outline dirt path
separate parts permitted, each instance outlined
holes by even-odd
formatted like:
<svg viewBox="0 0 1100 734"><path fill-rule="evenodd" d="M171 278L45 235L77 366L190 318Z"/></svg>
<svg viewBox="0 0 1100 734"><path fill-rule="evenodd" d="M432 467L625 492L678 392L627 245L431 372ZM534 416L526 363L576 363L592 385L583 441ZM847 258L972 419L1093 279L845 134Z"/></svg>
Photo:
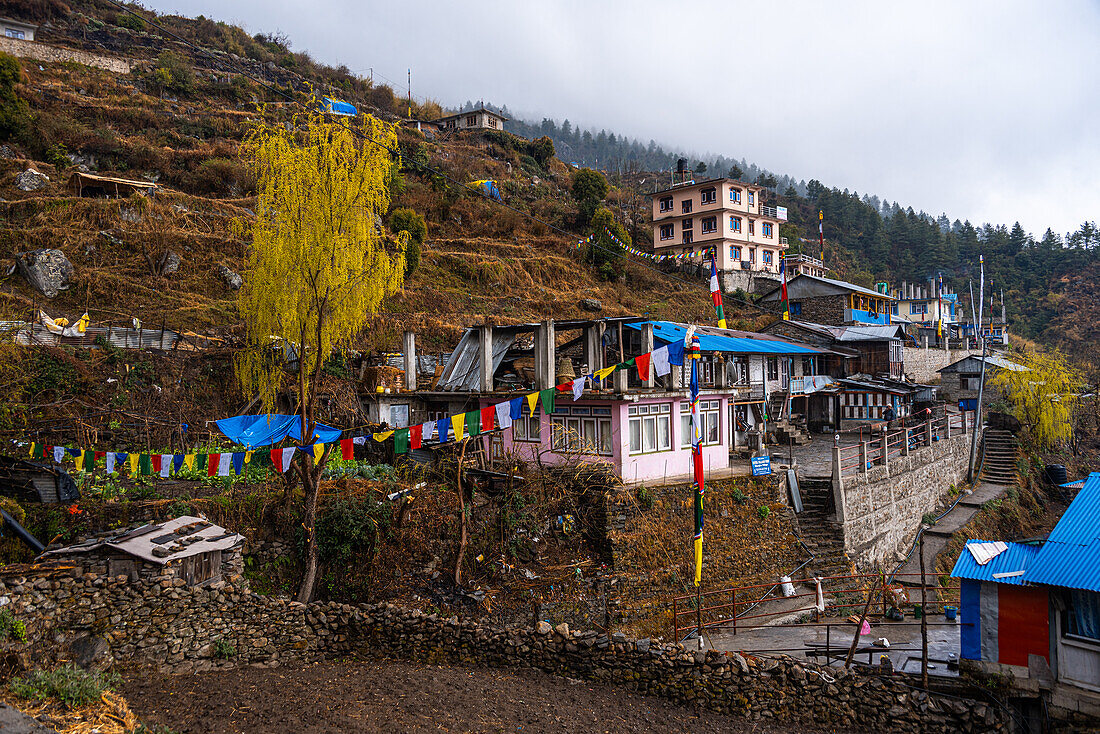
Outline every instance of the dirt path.
<svg viewBox="0 0 1100 734"><path fill-rule="evenodd" d="M124 693L132 709L146 725L162 725L179 734L202 733L326 734L340 732L647 732L720 732L766 734L791 731L791 727L755 722L673 704L663 699L633 694L618 688L560 678L539 672L426 665L387 661L342 661L273 669L253 668L174 676L134 672L127 676ZM813 734L809 728L797 727L802 734Z"/></svg>

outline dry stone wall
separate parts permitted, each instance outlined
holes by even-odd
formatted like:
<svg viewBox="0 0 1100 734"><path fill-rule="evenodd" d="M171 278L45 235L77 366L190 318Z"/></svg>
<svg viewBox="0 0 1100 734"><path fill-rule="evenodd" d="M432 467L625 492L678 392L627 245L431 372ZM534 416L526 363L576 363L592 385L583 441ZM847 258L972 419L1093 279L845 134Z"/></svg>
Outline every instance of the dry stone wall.
<svg viewBox="0 0 1100 734"><path fill-rule="evenodd" d="M960 349L947 350L934 348L914 347L904 347L904 372L912 380L919 383L940 383L941 375L938 370L966 357L973 355L980 355L980 350Z"/></svg>
<svg viewBox="0 0 1100 734"><path fill-rule="evenodd" d="M0 37L0 51L18 57L47 62L61 62L70 61L120 74L128 74L131 70L131 63L126 59L53 46L36 42L4 37Z"/></svg>
<svg viewBox="0 0 1100 734"><path fill-rule="evenodd" d="M838 512L842 516L845 547L850 557L859 565L869 565L879 561L893 559L911 543L925 513L932 511L949 492L951 485L957 485L965 481L968 465L971 434L966 432L915 450L908 456L891 457L888 466L874 466L864 473L844 477L842 486L834 489Z"/></svg>
<svg viewBox="0 0 1100 734"><path fill-rule="evenodd" d="M561 675L597 681L749 718L891 732L1002 731L997 707L914 690L903 677L886 678L804 664L789 658L757 658L722 652L685 650L684 646L597 632L573 632L566 626L496 627L384 605L304 604L255 594L238 578L207 588L191 588L168 576L132 582L124 578L81 573L76 569L38 577L7 577L0 586L0 601L26 623L31 642L26 647L41 665L62 658L89 664L146 664L166 671L183 672L246 664L276 666L287 662L360 653L427 662L535 668Z"/></svg>

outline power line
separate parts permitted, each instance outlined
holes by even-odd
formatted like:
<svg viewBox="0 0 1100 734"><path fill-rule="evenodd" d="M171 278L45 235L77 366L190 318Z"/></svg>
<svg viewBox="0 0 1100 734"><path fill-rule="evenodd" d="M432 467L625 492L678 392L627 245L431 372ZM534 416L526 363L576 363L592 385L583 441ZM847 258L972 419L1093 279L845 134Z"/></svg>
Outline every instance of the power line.
<svg viewBox="0 0 1100 734"><path fill-rule="evenodd" d="M145 22L227 70L240 74L272 93L283 98L309 112L314 111L292 95L238 67L234 68L218 57L159 23L147 19L129 7L115 0L106 0L110 5ZM473 191L487 201L492 202L570 239L577 239L576 235L553 224L475 189L471 189L465 184L445 172L427 165L417 165L422 169L430 172L465 191ZM403 155L400 149L395 149L376 140L365 133L349 125L340 118L335 121L355 136L399 157ZM632 261L636 265L689 285L698 284L638 261ZM624 254L593 241L588 244L611 254ZM306 84L312 83L295 72L287 71Z"/></svg>

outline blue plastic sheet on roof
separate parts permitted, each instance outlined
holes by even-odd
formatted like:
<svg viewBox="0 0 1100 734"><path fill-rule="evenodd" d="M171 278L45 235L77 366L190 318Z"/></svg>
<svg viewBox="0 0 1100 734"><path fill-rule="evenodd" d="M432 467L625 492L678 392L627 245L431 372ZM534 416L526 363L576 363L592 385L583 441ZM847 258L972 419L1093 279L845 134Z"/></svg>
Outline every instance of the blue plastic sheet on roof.
<svg viewBox="0 0 1100 734"><path fill-rule="evenodd" d="M991 559L984 565L979 565L969 551L964 548L951 573L951 577L1016 585L1023 585L1028 581L1026 572L1029 566L1040 551L1040 546L1020 543L1006 542L1007 549ZM1011 573L1025 570L1025 575L998 578L994 578L994 574ZM970 540L967 544L986 542L978 540Z"/></svg>
<svg viewBox="0 0 1100 734"><path fill-rule="evenodd" d="M1093 472L1085 481L1084 485L1054 528L1025 576L1028 582L1096 592L1100 592L1100 507L1100 473Z"/></svg>
<svg viewBox="0 0 1100 734"><path fill-rule="evenodd" d="M357 108L353 105L349 103L327 97L323 97L322 106L323 110L333 114L349 116L355 116L357 113Z"/></svg>
<svg viewBox="0 0 1100 734"><path fill-rule="evenodd" d="M704 334L697 331L702 351L737 353L746 354L820 354L819 350L778 340ZM651 321L654 327L654 338L670 344L678 342L682 345L686 334L686 327L673 322ZM627 327L641 331L642 323L627 323Z"/></svg>
<svg viewBox="0 0 1100 734"><path fill-rule="evenodd" d="M327 443L339 440L342 430L320 424L316 425L314 436L307 442L303 442L301 432L301 418L297 416L270 414L237 416L214 421L220 431L234 442L250 448L272 445L281 441L289 436L300 443Z"/></svg>

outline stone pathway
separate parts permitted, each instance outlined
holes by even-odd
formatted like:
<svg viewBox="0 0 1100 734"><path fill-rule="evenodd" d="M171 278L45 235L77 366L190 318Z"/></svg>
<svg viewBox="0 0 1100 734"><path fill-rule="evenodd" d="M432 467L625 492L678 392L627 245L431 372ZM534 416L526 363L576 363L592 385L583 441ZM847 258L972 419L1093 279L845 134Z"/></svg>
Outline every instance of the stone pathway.
<svg viewBox="0 0 1100 734"><path fill-rule="evenodd" d="M934 574L934 562L936 557L946 546L953 534L962 528L974 517L984 504L1001 496L1010 487L1002 485L989 484L982 482L968 495L964 495L955 507L934 526L925 531L924 553L926 574ZM900 582L910 586L919 586L920 560L918 553L915 549L911 556L894 572L902 574L918 574L913 576L903 576Z"/></svg>

